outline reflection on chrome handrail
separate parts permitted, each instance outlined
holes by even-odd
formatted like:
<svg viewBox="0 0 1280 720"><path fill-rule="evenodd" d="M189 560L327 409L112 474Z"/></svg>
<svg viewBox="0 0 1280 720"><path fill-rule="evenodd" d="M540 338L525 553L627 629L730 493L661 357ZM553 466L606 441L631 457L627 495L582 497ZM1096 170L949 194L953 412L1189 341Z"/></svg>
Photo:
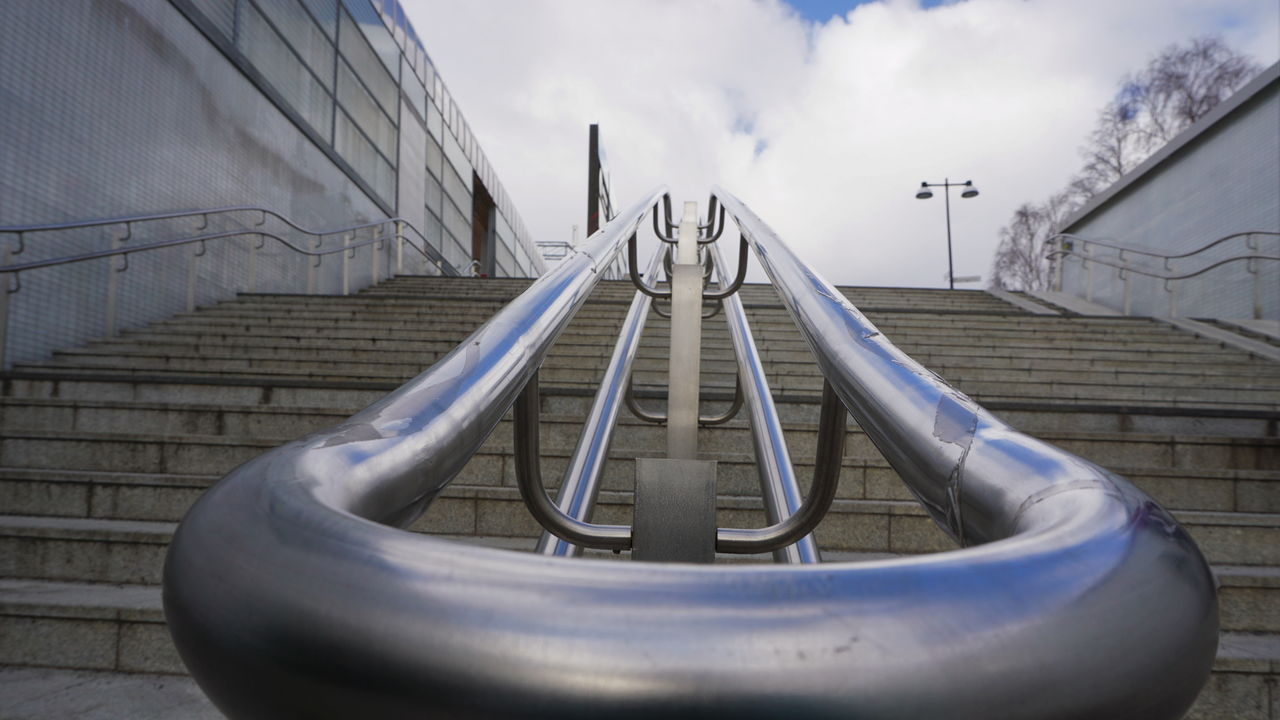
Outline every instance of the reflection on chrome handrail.
<svg viewBox="0 0 1280 720"><path fill-rule="evenodd" d="M1081 459L1013 430L895 348L844 297L803 263L741 202L719 189L715 193L747 238L814 353L829 384L827 415L843 402L934 517L967 548L949 553L856 564L717 566L587 561L460 545L387 527L409 523L466 463L533 378L550 345L662 192L658 190L621 215L424 374L340 425L288 444L239 467L196 502L174 536L165 567L165 616L183 659L218 707L231 717L582 717L777 716L1039 720L1045 718L1176 719L1187 709L1207 677L1218 639L1213 578L1193 542L1164 510L1124 480Z"/></svg>
<svg viewBox="0 0 1280 720"><path fill-rule="evenodd" d="M860 425L932 517L967 550L838 571L882 589L875 593L892 611L856 602L845 614L862 630L893 617L894 628L857 637L888 653L865 652L854 662L864 707L896 707L903 717L984 717L997 708L1001 717L1181 717L1207 679L1217 645L1217 604L1213 578L1199 549L1166 511L1124 479L1073 455L1012 429L891 344L838 290L798 259L759 218L731 194L714 191L739 225L813 352L821 370Z"/></svg>
<svg viewBox="0 0 1280 720"><path fill-rule="evenodd" d="M556 505L569 517L583 521L589 520L597 498L621 404L629 393L630 379L651 301L647 295L637 291L620 328L616 344L584 422L582 433L570 457L560 488ZM537 552L549 555L580 555L581 547L567 542L545 531L536 548ZM658 269L661 251L654 253L646 275L651 276ZM537 452L530 462L538 462Z"/></svg>

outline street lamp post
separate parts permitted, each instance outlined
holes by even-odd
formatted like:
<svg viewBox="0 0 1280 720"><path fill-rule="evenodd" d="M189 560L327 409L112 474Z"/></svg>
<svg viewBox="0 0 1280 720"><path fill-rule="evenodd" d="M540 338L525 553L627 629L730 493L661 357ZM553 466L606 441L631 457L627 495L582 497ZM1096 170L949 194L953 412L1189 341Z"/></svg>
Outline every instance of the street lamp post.
<svg viewBox="0 0 1280 720"><path fill-rule="evenodd" d="M948 275L949 289L954 290L954 272L950 218L949 191L951 187L962 187L961 198L975 198L979 193L971 180L967 180L962 183L950 183L948 178L944 178L944 183L934 183L922 182L919 190L916 195L917 199L930 199L934 194L929 188L934 187L943 187L945 200L948 254Z"/></svg>

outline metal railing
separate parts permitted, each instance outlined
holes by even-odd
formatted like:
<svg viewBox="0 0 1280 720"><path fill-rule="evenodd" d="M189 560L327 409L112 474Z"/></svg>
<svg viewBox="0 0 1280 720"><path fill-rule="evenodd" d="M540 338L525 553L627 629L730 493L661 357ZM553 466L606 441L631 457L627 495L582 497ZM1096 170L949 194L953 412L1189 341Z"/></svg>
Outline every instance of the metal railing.
<svg viewBox="0 0 1280 720"><path fill-rule="evenodd" d="M536 374L552 343L663 192L658 189L614 220L429 370L344 423L283 446L237 468L196 502L174 535L163 576L166 619L183 660L218 707L232 717L476 716L483 717L829 716L879 718L1176 718L1186 711L1208 676L1218 640L1214 581L1200 551L1169 514L1131 484L1100 467L1012 429L893 346L842 294L796 257L746 205L720 189L714 194L749 243L813 352L829 388L824 415L844 404L933 518L965 548L953 552L863 563L715 566L589 561L468 546L401 531L437 496L523 394L516 416L536 414ZM606 526L621 548L627 529ZM618 382L611 382L610 401L616 414Z"/></svg>
<svg viewBox="0 0 1280 720"><path fill-rule="evenodd" d="M22 291L24 274L104 259L105 291L101 300L101 335L111 337L120 326L119 303L124 274L130 269L130 258L173 248L191 247L185 258L184 309L188 312L195 310L202 261L210 246L244 238L252 241L244 249L247 267L243 284L237 283L238 288L251 293L259 291L261 257L268 239L299 256L312 258L306 272L306 292L311 295L319 291L319 276L324 258L342 254L338 279L341 295L352 291L352 261L360 248L370 247L368 277L373 283L392 273L404 273L406 246L419 255L425 263L443 275L459 274L416 228L402 218L390 218L325 230L310 230L269 209L253 206L234 206L200 210L141 215L52 224L0 227L0 281L5 291L0 293L0 362L8 358L11 298ZM101 229L109 230L108 249L68 253L22 261L33 235L42 244L54 234ZM145 226L189 219L199 223L190 232L161 231L172 238L130 243ZM326 238L341 239L341 246L323 249ZM78 305L99 308L95 298L82 298ZM227 221L232 227L213 230L210 222ZM383 259L389 241L395 243L384 268ZM246 215L257 219L251 224L240 223ZM269 219L282 227L268 226Z"/></svg>
<svg viewBox="0 0 1280 720"><path fill-rule="evenodd" d="M1162 282L1162 290L1167 296L1169 317L1180 315L1179 296L1180 281L1200 276L1219 267L1240 262L1246 263L1246 272L1251 276L1252 316L1256 319L1262 317L1266 282L1259 268L1261 262L1280 262L1280 255L1259 254L1259 238L1280 238L1280 232L1264 231L1249 231L1226 235L1190 251L1172 254L1121 244L1117 242L1064 233L1049 238L1046 243L1051 249L1046 256L1053 264L1054 290L1063 292L1063 270L1068 258L1080 259L1085 275L1084 300L1094 302L1094 266L1102 266L1114 269L1123 285L1122 312L1126 315L1132 314L1133 294L1133 277L1137 275ZM1241 238L1245 241L1244 251L1225 258L1205 260L1192 270L1179 270L1173 261L1194 258L1226 243ZM1146 267L1132 263L1134 256L1150 258L1159 262L1160 268ZM1114 257L1099 257L1092 252L1094 246L1116 251Z"/></svg>

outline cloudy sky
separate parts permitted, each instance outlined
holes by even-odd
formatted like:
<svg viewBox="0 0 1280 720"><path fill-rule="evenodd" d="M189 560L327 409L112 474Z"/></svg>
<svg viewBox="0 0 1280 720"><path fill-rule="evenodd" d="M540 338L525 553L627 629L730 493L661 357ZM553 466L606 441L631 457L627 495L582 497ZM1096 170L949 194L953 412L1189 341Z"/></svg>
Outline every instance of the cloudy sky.
<svg viewBox="0 0 1280 720"><path fill-rule="evenodd" d="M944 287L947 262L942 194L924 202L913 197L920 181L973 180L982 193L975 199L951 198L957 276L988 275L999 229L1020 203L1040 200L1063 186L1081 165L1078 148L1121 79L1168 45L1211 32L1265 66L1280 58L1280 5L1273 0L892 0L792 0L402 0L413 24L536 240L567 240L585 215L587 125L599 122L616 202L625 206L657 184L669 184L675 201L705 201L713 183L737 194L829 279L844 284Z"/></svg>

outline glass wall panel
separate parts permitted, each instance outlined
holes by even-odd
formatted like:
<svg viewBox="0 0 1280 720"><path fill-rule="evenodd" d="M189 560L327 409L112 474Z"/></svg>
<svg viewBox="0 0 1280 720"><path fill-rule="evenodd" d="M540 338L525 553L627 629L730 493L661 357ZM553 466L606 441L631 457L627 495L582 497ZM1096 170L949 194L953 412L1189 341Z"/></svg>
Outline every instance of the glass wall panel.
<svg viewBox="0 0 1280 720"><path fill-rule="evenodd" d="M443 136L444 132L441 114L437 106L433 103L428 103L426 119L426 124L428 132L439 142Z"/></svg>
<svg viewBox="0 0 1280 720"><path fill-rule="evenodd" d="M302 7L297 0L254 0L258 7L295 51L311 69L321 83L328 89L332 89L332 71L334 59L334 47L307 10Z"/></svg>
<svg viewBox="0 0 1280 720"><path fill-rule="evenodd" d="M443 227L436 213L432 211L428 208L424 227L421 229L424 237L429 246L443 253Z"/></svg>
<svg viewBox="0 0 1280 720"><path fill-rule="evenodd" d="M446 162L442 179L445 191L460 208L470 208L472 204L471 189L454 170L451 165Z"/></svg>
<svg viewBox="0 0 1280 720"><path fill-rule="evenodd" d="M395 157L396 145L396 128L356 79L345 61L338 64L338 99L350 116L382 153L387 158Z"/></svg>
<svg viewBox="0 0 1280 720"><path fill-rule="evenodd" d="M337 18L337 0L302 0L303 4L315 19L323 31L331 40L335 39Z"/></svg>
<svg viewBox="0 0 1280 720"><path fill-rule="evenodd" d="M425 197L425 201L428 208L437 213L441 212L442 196L442 188L438 181L429 173L425 173L425 182L426 188Z"/></svg>
<svg viewBox="0 0 1280 720"><path fill-rule="evenodd" d="M393 75L398 72L400 49L376 10L368 0L343 0L343 5L360 28L361 33L371 46L377 59L389 73Z"/></svg>
<svg viewBox="0 0 1280 720"><path fill-rule="evenodd" d="M471 226L467 218L453 203L447 200L442 204L443 216L443 223L446 230L456 238L467 238L469 241L471 234ZM467 242L467 247L470 248L470 242Z"/></svg>
<svg viewBox="0 0 1280 720"><path fill-rule="evenodd" d="M200 8L205 17L213 23L228 41L232 39L235 31L236 0L206 0Z"/></svg>
<svg viewBox="0 0 1280 720"><path fill-rule="evenodd" d="M378 153L374 146L348 117L345 111L340 111L336 114L337 120L334 145L336 151L351 165L358 175L371 185L384 202L394 206L394 173L387 161Z"/></svg>
<svg viewBox="0 0 1280 720"><path fill-rule="evenodd" d="M420 118L425 118L426 106L426 97L424 88L409 64L409 60L404 59L401 76L402 82L402 88L412 107Z"/></svg>
<svg viewBox="0 0 1280 720"><path fill-rule="evenodd" d="M459 272L465 275L470 275L469 266L471 261L470 252L466 249L446 230L443 234L443 244L442 251L447 261Z"/></svg>
<svg viewBox="0 0 1280 720"><path fill-rule="evenodd" d="M340 49L371 94L389 116L394 117L398 111L397 101L399 94L396 81L371 48L362 33L357 30L352 20L346 13L341 13ZM367 0L358 0L364 2L367 6Z"/></svg>
<svg viewBox="0 0 1280 720"><path fill-rule="evenodd" d="M291 107L317 132L324 138L331 137L332 97L262 16L252 7L246 4L241 8L242 26L240 36L240 48L244 55Z"/></svg>
<svg viewBox="0 0 1280 720"><path fill-rule="evenodd" d="M506 269L501 275L510 275L510 271L516 267L515 258L510 249L503 242L495 242L496 254L496 259L499 266Z"/></svg>
<svg viewBox="0 0 1280 720"><path fill-rule="evenodd" d="M446 157L460 175L467 177L471 176L472 167L459 145L451 133L446 132L442 144Z"/></svg>
<svg viewBox="0 0 1280 720"><path fill-rule="evenodd" d="M434 175L438 178L443 174L443 154L440 146L429 137L426 140L426 168Z"/></svg>

